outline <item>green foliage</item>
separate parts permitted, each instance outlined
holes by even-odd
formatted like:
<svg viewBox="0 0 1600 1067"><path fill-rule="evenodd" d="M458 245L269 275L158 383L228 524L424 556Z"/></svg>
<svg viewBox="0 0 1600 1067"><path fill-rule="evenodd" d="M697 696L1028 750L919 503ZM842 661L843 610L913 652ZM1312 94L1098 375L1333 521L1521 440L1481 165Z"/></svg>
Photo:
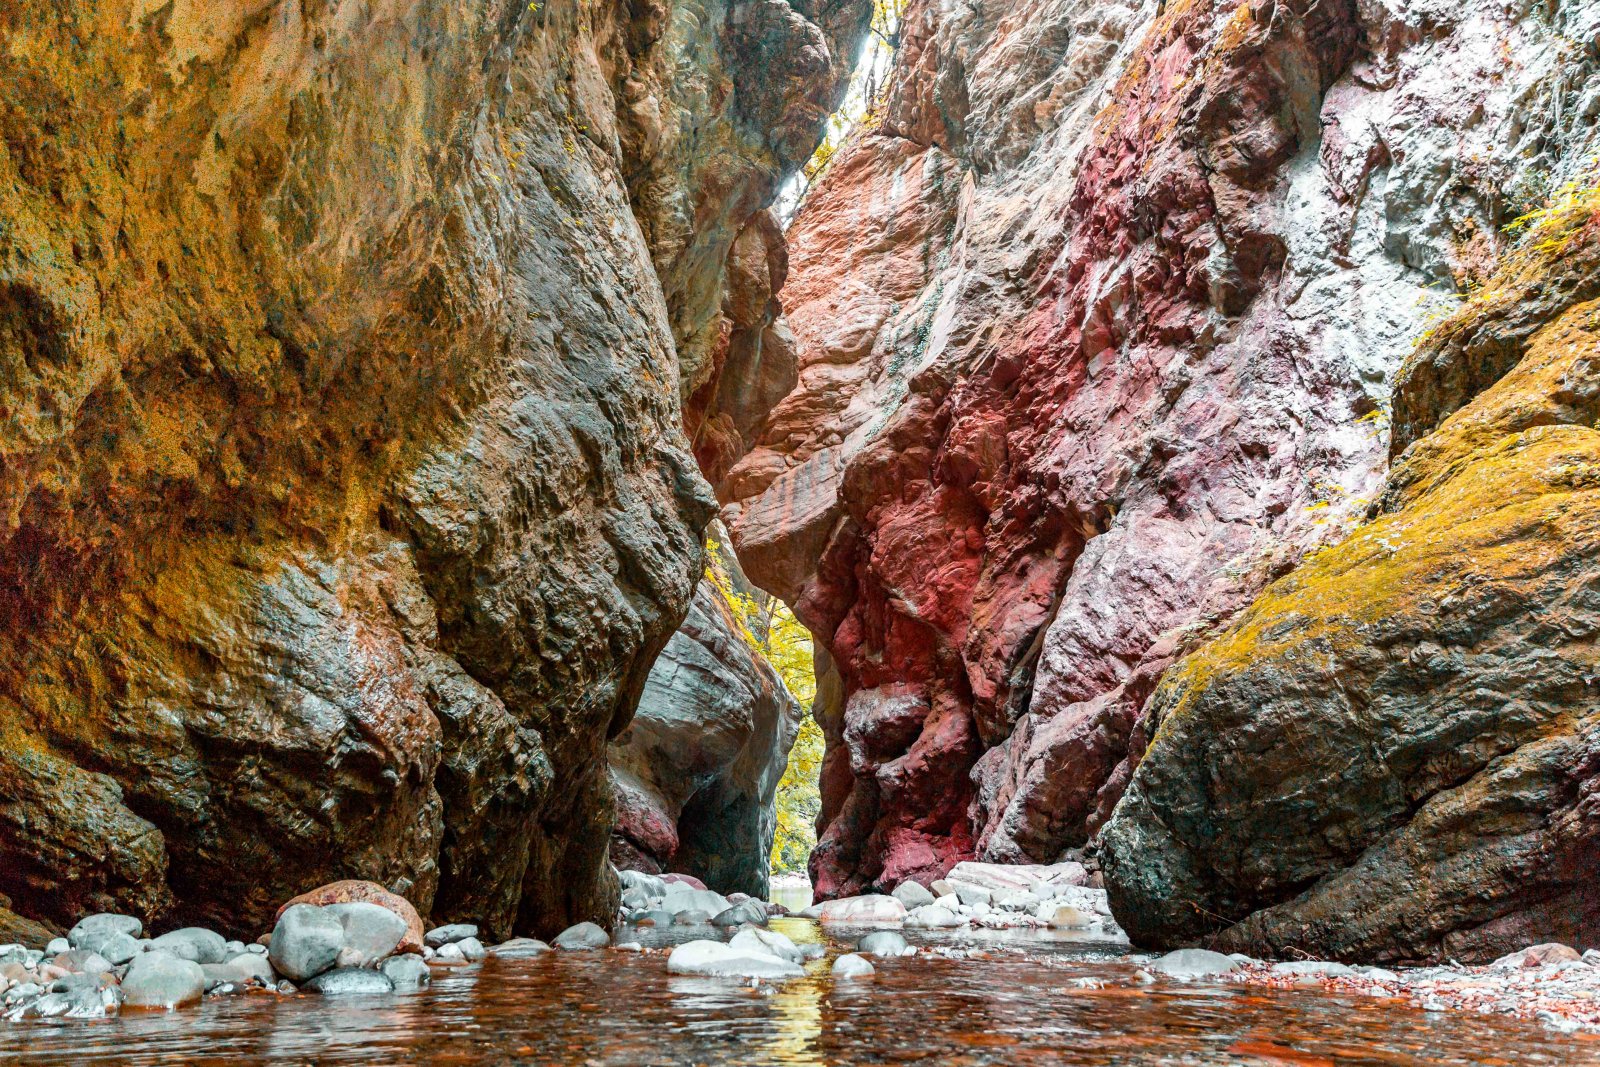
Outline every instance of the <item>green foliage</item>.
<svg viewBox="0 0 1600 1067"><path fill-rule="evenodd" d="M779 785L776 802L776 830L771 857L772 871L784 873L803 870L816 843L815 824L821 806L818 785L825 738L808 707L804 714L784 775Z"/></svg>
<svg viewBox="0 0 1600 1067"><path fill-rule="evenodd" d="M742 639L771 665L803 709L801 723L776 797L776 831L771 857L774 872L802 871L816 842L814 823L820 810L818 783L825 738L810 712L816 691L811 635L783 602L772 596L761 601L734 588L730 575L721 563L721 548L714 540L708 544L708 564L705 575L728 604Z"/></svg>

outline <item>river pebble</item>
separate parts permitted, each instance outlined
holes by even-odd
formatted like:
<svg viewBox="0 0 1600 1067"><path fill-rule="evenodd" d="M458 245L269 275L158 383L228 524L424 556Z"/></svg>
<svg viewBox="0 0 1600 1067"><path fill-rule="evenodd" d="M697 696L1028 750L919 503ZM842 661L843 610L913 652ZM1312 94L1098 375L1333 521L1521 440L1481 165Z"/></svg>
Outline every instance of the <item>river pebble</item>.
<svg viewBox="0 0 1600 1067"><path fill-rule="evenodd" d="M206 976L200 964L159 949L154 949L137 956L121 982L122 1002L125 1007L164 1010L170 1010L198 1002L205 992Z"/></svg>

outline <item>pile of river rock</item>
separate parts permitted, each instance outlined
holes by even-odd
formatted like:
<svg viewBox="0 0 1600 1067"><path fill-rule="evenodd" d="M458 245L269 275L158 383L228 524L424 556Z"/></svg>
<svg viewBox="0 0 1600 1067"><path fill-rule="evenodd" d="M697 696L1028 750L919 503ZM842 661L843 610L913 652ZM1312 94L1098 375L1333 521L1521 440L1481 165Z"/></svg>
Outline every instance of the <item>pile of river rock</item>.
<svg viewBox="0 0 1600 1067"><path fill-rule="evenodd" d="M131 1009L174 1010L211 996L310 993L326 995L405 993L427 987L434 969L557 951L585 952L604 948L648 954L638 938L648 928L688 927L707 934L666 949L669 974L713 976L758 983L804 976L807 963L827 954L823 944L799 944L767 923L785 909L742 894L721 895L691 877L622 871L622 907L615 935L592 923L577 923L546 943L525 937L486 947L475 925L459 923L426 930L410 903L370 882L338 882L292 899L279 910L272 931L249 945L196 926L148 937L136 916L92 914L42 948L0 944L0 1013L10 1020L53 1017L96 1018ZM1069 862L1045 867L963 863L931 885L904 882L889 895L872 894L829 901L797 913L818 921L833 939L855 943L828 968L835 980L870 978L876 959L931 953L950 958L986 955L986 948L952 944L912 947L900 929L1037 928L1072 931L1086 941L1126 942L1099 890L1081 865ZM1541 944L1481 968L1447 967L1396 971L1319 961L1269 962L1189 948L1158 956L1129 956L1133 982L1212 980L1276 986L1323 984L1339 991L1409 999L1424 1008L1503 1013L1535 1018L1558 1030L1600 1029L1600 953Z"/></svg>
<svg viewBox="0 0 1600 1067"><path fill-rule="evenodd" d="M908 880L888 895L875 894L836 899L797 913L831 927L895 927L937 929L969 926L992 929L1027 927L1074 930L1091 939L1122 940L1123 935L1111 917L1104 890L1088 886L1089 873L1077 862L1048 865L1002 865L966 862L927 886ZM766 980L803 975L803 963L824 953L821 945L798 945L781 933L765 929L769 916L783 909L739 895L725 897L681 876L658 877L624 870L623 923L632 926L706 925L737 930L729 940L699 938L674 947L668 962L668 972ZM890 957L915 953L902 935L892 930L878 930L859 937L858 951L837 958L831 972L838 978L866 977L875 971L867 956Z"/></svg>
<svg viewBox="0 0 1600 1067"><path fill-rule="evenodd" d="M140 918L110 913L90 915L41 949L18 944L0 945L0 1010L8 1020L54 1017L96 1018L131 1009L170 1010L196 1004L204 997L252 992L341 994L384 993L421 989L429 984L431 969L479 961L491 953L509 956L549 951L549 945L519 938L490 949L478 941L476 925L455 924L424 932L420 918L410 903L372 883L349 881L331 884L292 900L279 911L272 932L249 945L201 927L185 927L147 938Z"/></svg>

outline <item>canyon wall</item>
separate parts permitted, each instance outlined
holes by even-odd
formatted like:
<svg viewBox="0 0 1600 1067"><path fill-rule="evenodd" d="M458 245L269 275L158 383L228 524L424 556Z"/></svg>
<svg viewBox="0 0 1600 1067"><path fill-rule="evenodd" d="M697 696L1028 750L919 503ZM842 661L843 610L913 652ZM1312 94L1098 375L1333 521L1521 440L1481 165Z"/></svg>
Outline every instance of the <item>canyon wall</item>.
<svg viewBox="0 0 1600 1067"><path fill-rule="evenodd" d="M1172 669L1150 705L1156 737L1104 837L1108 887L1129 930L1146 941L1204 940L1225 950L1403 961L1442 958L1480 961L1551 939L1587 945L1600 931L1600 646L1600 194L1589 192L1551 215L1510 263L1406 363L1396 386L1396 462L1368 525L1269 588L1234 625Z"/></svg>
<svg viewBox="0 0 1600 1067"><path fill-rule="evenodd" d="M682 618L703 566L702 534L715 506L686 438L686 401L716 385L729 326L727 262L784 177L812 151L868 16L861 3L376 0L19 1L0 14L0 502L0 891L18 914L58 924L104 909L253 935L288 896L342 876L382 881L437 919L478 921L495 937L614 915L606 741L627 726L653 660Z"/></svg>
<svg viewBox="0 0 1600 1067"><path fill-rule="evenodd" d="M671 638L650 672L633 721L610 746L610 763L618 817L610 852L617 867L657 874L669 871L693 875L721 893L742 892L765 899L769 889L769 861L775 830L775 798L803 712L775 670L760 654L718 583L707 580L698 585L685 622ZM714 540L727 587L736 595L756 595L725 548L725 538Z"/></svg>
<svg viewBox="0 0 1600 1067"><path fill-rule="evenodd" d="M1344 780L1330 762L1364 732L1335 733L1315 711L1371 683L1383 663L1354 651L1339 689L1295 702L1327 677L1295 674L1323 651L1273 590L1238 625L1272 640L1251 652L1226 627L1270 585L1376 513L1440 517L1467 503L1432 484L1473 461L1465 443L1403 461L1386 489L1391 443L1409 444L1518 363L1529 337L1565 312L1521 296L1459 353L1402 364L1471 293L1497 292L1510 223L1584 175L1600 110L1600 4L1475 0L1014 0L976 5L911 4L887 101L832 162L791 227L786 319L799 350L799 384L760 427L752 450L717 484L725 518L751 578L794 603L825 649L819 715L829 739L816 884L825 896L935 876L961 858L1046 861L1094 847L1137 771L1139 784L1109 838L1117 912L1147 944L1192 941L1221 917L1264 916L1231 943L1287 949L1296 923L1338 924L1352 896L1311 895L1302 909L1267 912L1400 827L1442 783L1460 784L1557 720L1578 732L1570 665L1556 665L1538 712L1512 689L1484 683L1473 754L1396 792L1392 770ZM1429 659L1425 627L1398 617L1436 599L1412 589L1408 607L1375 598L1358 617L1355 589L1342 587L1322 606L1353 648L1365 648L1372 612L1396 612L1387 656ZM1406 940L1395 926L1428 906L1413 893L1360 937L1306 939L1349 954L1437 952L1446 922ZM1367 725L1426 765L1442 758L1441 695ZM1306 814L1253 845L1238 844L1279 805L1359 809L1360 835L1329 821L1327 847L1294 848ZM1579 595L1584 532L1576 522L1545 548L1556 570L1536 596ZM1292 745L1303 729L1322 762L1257 781L1255 745ZM1591 826L1569 782L1529 798L1525 815ZM1519 934L1551 932L1564 884L1557 875ZM1535 625L1525 601L1482 637L1506 645ZM1361 900L1405 895L1407 869L1394 862ZM1507 685L1528 657L1563 657L1537 648L1501 654L1495 672ZM1496 533L1462 531L1448 551L1469 559ZM1586 831L1574 827L1548 849L1570 864ZM1513 877L1481 888L1508 915ZM1229 820L1234 852L1211 857L1212 835ZM1485 469L1477 505L1501 492ZM1541 774L1583 746L1535 760ZM1415 675L1392 699L1420 701ZM1464 691L1477 667L1458 662Z"/></svg>

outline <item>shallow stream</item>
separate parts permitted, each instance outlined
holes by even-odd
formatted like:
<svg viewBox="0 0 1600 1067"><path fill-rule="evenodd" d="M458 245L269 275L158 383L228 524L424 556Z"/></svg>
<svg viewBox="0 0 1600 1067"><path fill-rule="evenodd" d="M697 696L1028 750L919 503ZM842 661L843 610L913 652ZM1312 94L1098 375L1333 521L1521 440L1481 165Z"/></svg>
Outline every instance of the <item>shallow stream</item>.
<svg viewBox="0 0 1600 1067"><path fill-rule="evenodd" d="M1401 1002L1331 995L1321 990L1259 990L1212 983L1137 985L1124 950L1049 931L966 931L906 934L916 944L986 949L986 959L947 959L935 954L875 961L878 975L862 982L832 981L825 961L811 964L807 978L752 989L741 981L668 976L665 954L601 950L486 963L452 972L436 969L433 987L418 994L363 998L280 997L263 993L207 1001L202 1007L167 1015L129 1015L98 1022L56 1020L0 1025L0 1063L79 1064L383 1064L740 1065L932 1064L945 1065L1285 1064L1478 1065L1600 1064L1600 1038L1556 1035L1535 1023L1497 1017L1423 1012ZM772 925L798 941L826 941L830 958L852 945L852 933L801 919L777 919ZM648 946L713 935L708 927L639 932Z"/></svg>

